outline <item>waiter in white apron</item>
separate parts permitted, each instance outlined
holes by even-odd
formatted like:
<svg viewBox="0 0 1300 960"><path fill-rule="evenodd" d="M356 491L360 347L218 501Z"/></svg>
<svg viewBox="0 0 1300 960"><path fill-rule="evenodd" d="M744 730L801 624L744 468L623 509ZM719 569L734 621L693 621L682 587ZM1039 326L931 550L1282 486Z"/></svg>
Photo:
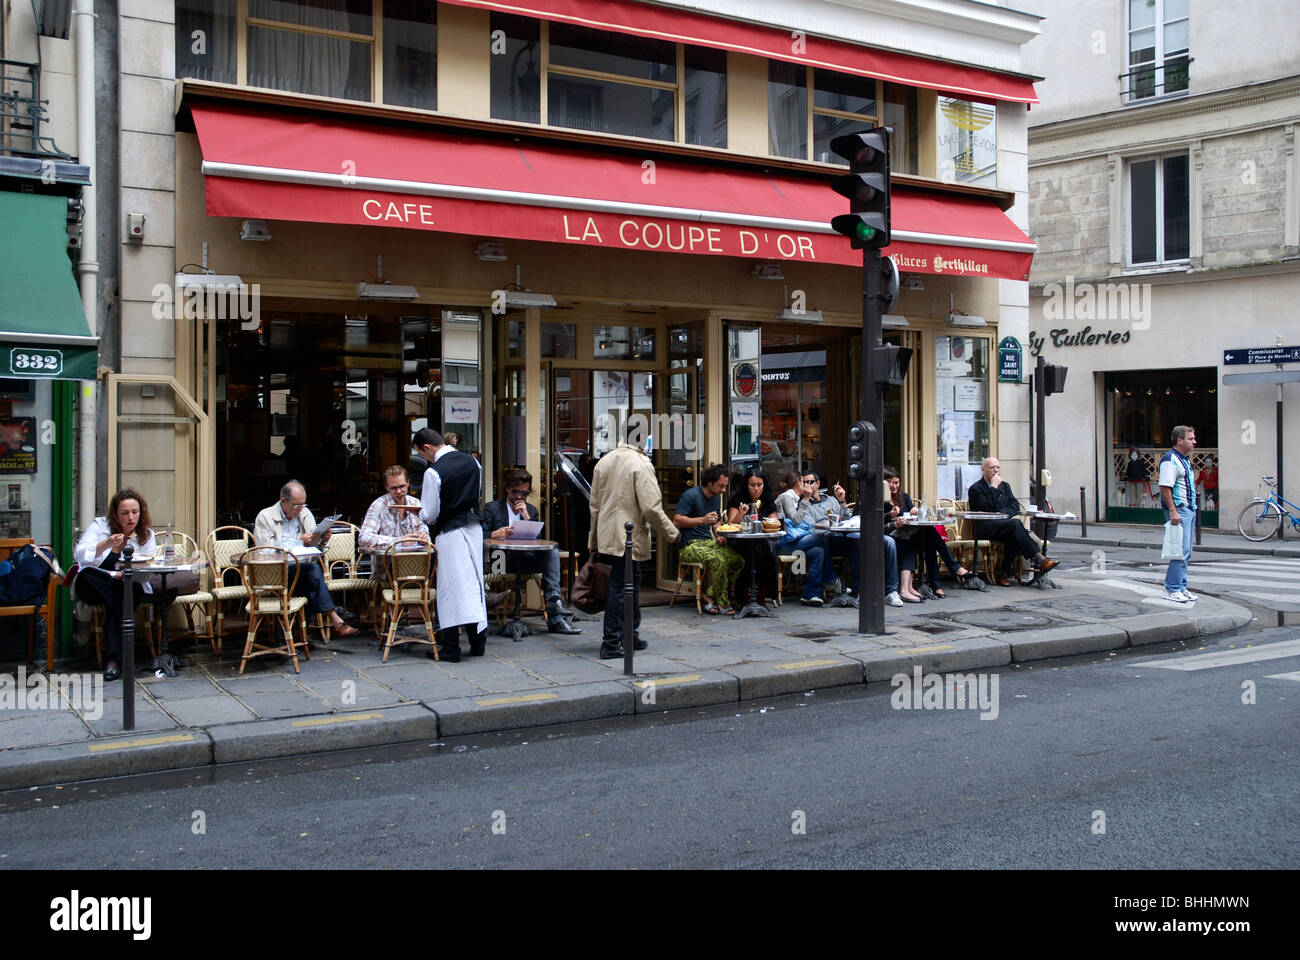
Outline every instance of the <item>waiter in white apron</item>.
<svg viewBox="0 0 1300 960"><path fill-rule="evenodd" d="M438 660L457 663L460 659L460 628L464 627L469 640L471 657L485 654L487 617L483 570L483 530L476 512L482 487L482 468L475 458L445 443L444 437L436 430L426 427L413 434L412 447L429 466L425 471L421 494L421 519L428 524L438 555L436 607L440 629L437 636Z"/></svg>

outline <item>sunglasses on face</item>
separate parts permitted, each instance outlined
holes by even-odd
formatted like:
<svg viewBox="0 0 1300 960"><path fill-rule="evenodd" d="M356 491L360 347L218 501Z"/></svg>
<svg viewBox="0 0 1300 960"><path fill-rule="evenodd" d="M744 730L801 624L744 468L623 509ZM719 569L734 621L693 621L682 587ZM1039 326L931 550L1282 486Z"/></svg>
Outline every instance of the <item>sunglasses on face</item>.
<svg viewBox="0 0 1300 960"><path fill-rule="evenodd" d="M515 488L508 490L508 494L513 497L526 497L530 494L531 490L530 488Z"/></svg>

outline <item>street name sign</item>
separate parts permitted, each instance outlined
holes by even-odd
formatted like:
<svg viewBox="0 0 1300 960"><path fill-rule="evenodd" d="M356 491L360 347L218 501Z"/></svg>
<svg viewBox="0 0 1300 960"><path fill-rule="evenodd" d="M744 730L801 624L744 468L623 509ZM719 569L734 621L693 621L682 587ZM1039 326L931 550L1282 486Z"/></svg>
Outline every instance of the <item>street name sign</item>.
<svg viewBox="0 0 1300 960"><path fill-rule="evenodd" d="M1272 346L1231 350L1224 351L1224 365L1300 363L1300 346Z"/></svg>

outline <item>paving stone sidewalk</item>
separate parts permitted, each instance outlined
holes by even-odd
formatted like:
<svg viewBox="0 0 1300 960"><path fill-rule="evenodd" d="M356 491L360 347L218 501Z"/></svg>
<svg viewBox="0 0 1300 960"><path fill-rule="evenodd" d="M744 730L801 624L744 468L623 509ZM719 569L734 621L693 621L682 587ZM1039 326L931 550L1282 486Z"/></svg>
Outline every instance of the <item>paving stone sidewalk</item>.
<svg viewBox="0 0 1300 960"><path fill-rule="evenodd" d="M1085 566L1071 573L1062 566L1053 575L1064 589L991 588L986 592L949 589L947 599L886 609L886 634L868 637L857 634L858 610L807 607L787 600L774 619L698 616L691 602L643 610L642 635L650 647L635 656L635 677L624 677L622 660L599 661L600 622L582 621L582 636L549 634L540 620L528 619L535 633L519 642L490 635L486 656L453 664L432 662L418 643L396 649L384 664L372 633L313 647L297 675L286 658L262 657L238 675L242 638L228 635L221 656L196 647L183 654L191 663L174 679L137 676L135 730L122 729L122 683L96 686L96 674L82 672L76 703L52 693L39 704L16 690L16 666L0 667L0 789L6 788L461 735L725 703L837 686L882 682L919 664L926 672L993 669L1017 662L1166 642L1187 642L1244 625L1252 616L1244 607L1208 596L1191 605L1164 601L1157 589L1136 582L1128 588L1091 582Z"/></svg>

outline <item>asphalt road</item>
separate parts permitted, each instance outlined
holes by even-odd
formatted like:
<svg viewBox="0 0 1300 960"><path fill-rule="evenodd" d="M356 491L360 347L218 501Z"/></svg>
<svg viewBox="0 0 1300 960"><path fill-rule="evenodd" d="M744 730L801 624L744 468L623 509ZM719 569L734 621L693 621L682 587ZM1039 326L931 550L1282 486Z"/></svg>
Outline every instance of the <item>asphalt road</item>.
<svg viewBox="0 0 1300 960"><path fill-rule="evenodd" d="M894 709L890 689L808 694L763 703L292 760L282 760L0 794L0 868L672 868L1293 868L1300 861L1295 732L1300 726L1300 672L1300 652L1300 629L1285 625L1217 639L1202 648L1168 644L1114 656L1092 656L997 670L997 719L982 719L979 709ZM1248 646L1247 659L1190 671L1156 666L1219 650L1237 657ZM1256 660L1267 645L1289 642L1275 659ZM1253 682L1254 703L1243 703L1245 681Z"/></svg>

